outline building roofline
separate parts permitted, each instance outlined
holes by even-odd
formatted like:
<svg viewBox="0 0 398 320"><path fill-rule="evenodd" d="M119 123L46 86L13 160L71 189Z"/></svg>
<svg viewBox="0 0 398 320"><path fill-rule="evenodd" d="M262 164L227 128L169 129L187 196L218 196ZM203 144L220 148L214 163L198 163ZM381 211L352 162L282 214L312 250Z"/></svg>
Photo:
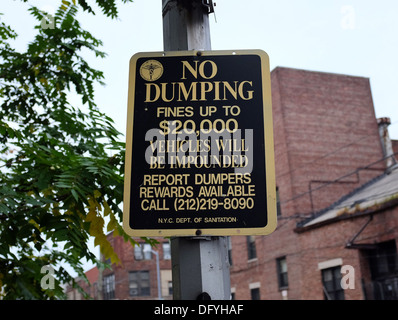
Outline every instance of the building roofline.
<svg viewBox="0 0 398 320"><path fill-rule="evenodd" d="M307 224L315 219L320 217L334 209L347 200L356 194L370 187L379 181L388 176L392 172L384 172L384 173L367 182L349 193L340 198L340 199L329 206L317 212L310 217L298 222L294 231L299 233L304 232L308 230L320 227L324 225L347 219L365 215L377 213L385 210L392 207L398 206L398 196L391 195L391 196L384 199L384 201L377 203L377 202L369 206L362 209L356 206L355 205L354 210L347 210L346 206L341 208L341 213L331 218L327 219L308 225ZM353 205L357 204L354 201Z"/></svg>
<svg viewBox="0 0 398 320"><path fill-rule="evenodd" d="M324 71L315 70L296 68L280 66L276 66L275 68L271 70L271 74L278 71L279 70L288 70L300 72L304 72L321 74L325 75L344 76L352 78L358 78L363 79L370 80L370 77L363 76L353 75L343 73Z"/></svg>
<svg viewBox="0 0 398 320"><path fill-rule="evenodd" d="M299 233L303 233L310 230L322 227L323 226L334 223L344 220L357 218L370 215L381 213L388 209L398 206L398 197L391 200L381 204L377 204L362 211L357 211L354 213L346 213L327 220L321 221L317 223L311 225L305 226L297 226L294 230L294 232Z"/></svg>

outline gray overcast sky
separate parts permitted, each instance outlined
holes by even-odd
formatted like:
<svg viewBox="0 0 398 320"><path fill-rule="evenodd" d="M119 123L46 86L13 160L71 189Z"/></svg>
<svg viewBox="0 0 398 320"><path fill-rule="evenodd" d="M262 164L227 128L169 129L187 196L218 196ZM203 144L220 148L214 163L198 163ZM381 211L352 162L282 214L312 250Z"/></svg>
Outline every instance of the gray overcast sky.
<svg viewBox="0 0 398 320"><path fill-rule="evenodd" d="M394 0L299 0L281 0L277 1L263 0L216 0L216 23L214 15L210 16L212 50L233 49L262 49L270 55L271 69L279 66L360 76L370 78L376 114L377 117L389 116L394 124L390 128L390 136L398 140L398 1ZM98 13L95 17L85 13L80 15L81 24L105 43L103 49L108 55L106 59L97 59L93 56L87 56L93 66L104 71L106 86L97 88L96 100L100 108L114 119L119 130L124 133L126 124L128 72L129 57L138 52L163 51L161 0L135 0L133 4L125 5L120 4L120 19L113 21ZM20 36L18 45L23 46L32 39L34 19L27 14L28 5L18 0L1 0L0 12L5 12L4 20L12 25ZM60 1L52 0L30 0L41 9L55 10Z"/></svg>
<svg viewBox="0 0 398 320"><path fill-rule="evenodd" d="M262 49L270 55L271 69L279 66L360 76L370 78L375 108L376 117L390 117L393 123L390 127L390 136L398 140L398 1L394 0L281 0L277 1L263 0L216 0L216 23L214 15L210 16L212 50L241 49ZM115 120L117 129L124 133L126 124L128 75L129 58L137 52L163 51L161 0L136 0L130 5L119 5L120 18L114 21L101 15L80 14L80 23L95 36L104 42L103 50L108 54L107 58L100 60L91 55L86 56L93 66L104 71L106 87L97 86L96 99L99 108ZM27 12L28 5L19 0L1 0L0 12L4 13L3 20L12 26L20 36L15 45L19 49L24 48L34 35L34 20ZM56 10L60 0L31 0L30 3L51 12Z"/></svg>

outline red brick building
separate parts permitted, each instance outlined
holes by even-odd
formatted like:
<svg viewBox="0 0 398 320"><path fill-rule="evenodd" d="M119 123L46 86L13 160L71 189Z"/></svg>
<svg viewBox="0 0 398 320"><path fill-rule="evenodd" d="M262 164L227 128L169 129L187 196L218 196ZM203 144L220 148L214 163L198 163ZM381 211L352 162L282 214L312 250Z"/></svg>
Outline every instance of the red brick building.
<svg viewBox="0 0 398 320"><path fill-rule="evenodd" d="M122 237L113 237L113 234L109 234L108 239L122 262L118 265L113 264L111 269L104 269L101 275L96 267L85 273L90 283L77 279L83 289L91 298L108 300L112 299L127 300L158 299L172 299L171 257L169 241L164 239L158 239L159 243L154 247L140 239L136 239L140 245L133 248L130 243L125 243ZM77 289L73 289L69 287L66 291L68 299L75 300L84 299ZM158 273L157 267L159 267L159 275Z"/></svg>
<svg viewBox="0 0 398 320"><path fill-rule="evenodd" d="M75 279L88 295L94 299L98 299L99 297L98 284L99 275L99 271L97 267L95 267L85 272L86 277L89 282L89 284L88 284L83 280L79 278ZM70 300L81 300L83 299L83 295L79 290L75 289L74 290L71 286L67 286L66 291L67 299Z"/></svg>
<svg viewBox="0 0 398 320"><path fill-rule="evenodd" d="M366 78L277 67L271 73L273 108L276 178L279 201L278 226L275 232L268 236L248 237L233 237L231 242L232 248L231 285L234 298L239 299L398 299L398 260L397 256L398 222L398 171L395 166L386 173L386 163L374 110L369 82ZM349 287L344 291L340 284L342 276Z"/></svg>
<svg viewBox="0 0 398 320"><path fill-rule="evenodd" d="M391 141L392 150L388 151L383 141L388 141L385 128L389 119L380 119L381 137L375 114L369 82L367 78L278 67L271 72L273 109L276 179L278 203L278 227L271 235L252 237L239 236L230 238L231 284L234 299L398 299L398 261L397 252L398 230L398 171L395 160L391 154L398 151L398 141ZM144 244L133 249L120 238L115 238L108 236L123 263L103 272L103 298L108 299L157 299L158 286L155 257ZM162 297L168 299L172 297L169 242L163 241L155 250L159 252L160 281ZM98 297L93 284L87 291L94 297Z"/></svg>

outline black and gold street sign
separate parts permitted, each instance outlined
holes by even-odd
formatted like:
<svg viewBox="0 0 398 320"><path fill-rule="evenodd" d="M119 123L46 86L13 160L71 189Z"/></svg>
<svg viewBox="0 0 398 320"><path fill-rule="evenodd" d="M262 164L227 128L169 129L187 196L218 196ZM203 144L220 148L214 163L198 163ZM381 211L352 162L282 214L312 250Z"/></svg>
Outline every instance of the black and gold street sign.
<svg viewBox="0 0 398 320"><path fill-rule="evenodd" d="M260 50L239 50L235 51L191 51L140 53L133 56L130 61L126 146L125 184L124 191L124 228L131 236L184 236L207 235L245 235L270 234L276 227L276 200L270 74L268 54Z"/></svg>

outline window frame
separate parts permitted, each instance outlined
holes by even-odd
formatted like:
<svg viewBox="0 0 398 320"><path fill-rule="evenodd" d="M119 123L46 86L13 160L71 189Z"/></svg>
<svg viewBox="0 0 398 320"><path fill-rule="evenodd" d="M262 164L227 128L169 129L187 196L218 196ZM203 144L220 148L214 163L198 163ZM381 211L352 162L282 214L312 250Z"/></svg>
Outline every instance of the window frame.
<svg viewBox="0 0 398 320"><path fill-rule="evenodd" d="M129 296L132 297L149 297L151 296L150 275L150 271L148 270L135 270L133 271L129 271L128 275L129 283ZM132 289L132 284L137 284L136 288L137 292L136 294L132 292L133 288ZM143 284L144 280L145 281L149 282L147 286L143 286ZM142 277L145 273L145 279Z"/></svg>
<svg viewBox="0 0 398 320"><path fill-rule="evenodd" d="M134 259L137 261L148 260L152 260L152 252L149 250L145 250L145 247L152 249L150 244L145 243L142 243L134 245Z"/></svg>
<svg viewBox="0 0 398 320"><path fill-rule="evenodd" d="M113 273L103 277L103 296L104 300L110 300L115 298L115 274Z"/></svg>
<svg viewBox="0 0 398 320"><path fill-rule="evenodd" d="M170 242L163 242L162 245L163 255L163 259L166 260L171 260L171 247Z"/></svg>
<svg viewBox="0 0 398 320"><path fill-rule="evenodd" d="M255 236L251 235L246 237L247 241L247 247L248 261L255 260L257 259L256 240Z"/></svg>
<svg viewBox="0 0 398 320"><path fill-rule="evenodd" d="M283 216L282 215L281 208L280 197L279 188L280 187L276 186L276 209L277 217Z"/></svg>
<svg viewBox="0 0 398 320"><path fill-rule="evenodd" d="M261 298L260 287L254 287L256 288L251 288L250 290L251 300L261 300Z"/></svg>
<svg viewBox="0 0 398 320"><path fill-rule="evenodd" d="M288 272L287 261L286 256L283 256L276 259L277 269L278 285L280 290L285 289L286 289L289 287L288 278ZM284 269L282 264L283 262L286 267L286 270L282 270Z"/></svg>
<svg viewBox="0 0 398 320"><path fill-rule="evenodd" d="M325 300L345 300L345 295L344 290L341 285L342 274L341 273L341 265L327 268L321 269L321 275L323 291ZM326 280L327 273L331 273L331 280ZM331 288L332 290L327 289Z"/></svg>

